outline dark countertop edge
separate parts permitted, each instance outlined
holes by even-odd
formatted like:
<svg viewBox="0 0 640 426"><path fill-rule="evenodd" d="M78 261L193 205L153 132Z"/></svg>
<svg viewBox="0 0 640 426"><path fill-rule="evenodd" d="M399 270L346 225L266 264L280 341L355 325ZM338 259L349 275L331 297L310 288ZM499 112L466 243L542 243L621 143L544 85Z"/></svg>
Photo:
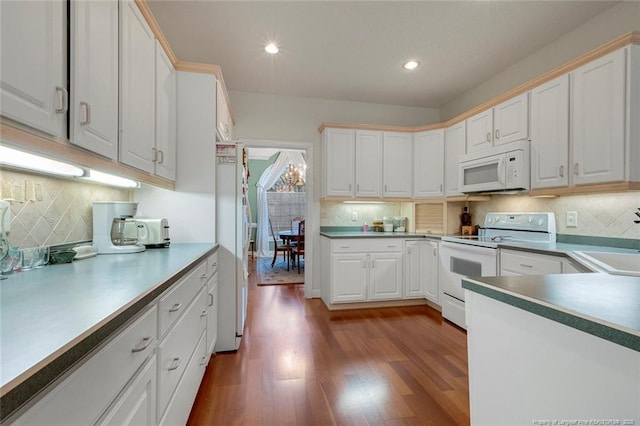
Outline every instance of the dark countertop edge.
<svg viewBox="0 0 640 426"><path fill-rule="evenodd" d="M462 286L466 289L548 319L636 351L640 352L640 336L625 331L599 322L576 313L570 313L559 307L545 302L533 299L490 286L480 282L467 279L462 279Z"/></svg>
<svg viewBox="0 0 640 426"><path fill-rule="evenodd" d="M61 378L75 365L89 355L117 331L140 313L166 290L193 269L195 265L199 263L218 249L218 244L214 244L212 248L169 277L163 282L115 312L106 322L101 325L96 326L94 330L87 330L88 335L27 378L6 393L0 396L0 421L4 420L20 409L24 405L41 392L47 390Z"/></svg>

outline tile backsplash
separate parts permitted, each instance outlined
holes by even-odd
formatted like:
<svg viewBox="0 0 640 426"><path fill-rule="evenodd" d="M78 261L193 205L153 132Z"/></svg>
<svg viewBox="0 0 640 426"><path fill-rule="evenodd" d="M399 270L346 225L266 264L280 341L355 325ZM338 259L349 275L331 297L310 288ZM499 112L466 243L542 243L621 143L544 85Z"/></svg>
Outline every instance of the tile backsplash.
<svg viewBox="0 0 640 426"><path fill-rule="evenodd" d="M9 236L10 244L23 248L47 245L46 246L92 240L92 201L129 201L129 190L110 187L94 184L24 172L19 172L2 169L0 173L0 179L4 188L13 187L21 187L23 192L27 181L39 188L38 195L39 201L11 201L11 230ZM3 192L2 197L8 197Z"/></svg>
<svg viewBox="0 0 640 426"><path fill-rule="evenodd" d="M473 224L482 223L487 212L517 212L550 211L555 213L557 230L559 234L636 239L640 239L640 224L634 223L636 209L640 207L640 192L565 196L554 198L535 198L527 196L509 196L493 195L491 201L472 203L471 210L473 217ZM575 211L578 215L578 227L566 227L566 215L567 211Z"/></svg>
<svg viewBox="0 0 640 426"><path fill-rule="evenodd" d="M374 220L380 220L385 216L389 217L401 215L401 203L360 203L324 202L321 205L321 226L362 226L363 223L371 224ZM357 221L352 220L354 210L357 214Z"/></svg>

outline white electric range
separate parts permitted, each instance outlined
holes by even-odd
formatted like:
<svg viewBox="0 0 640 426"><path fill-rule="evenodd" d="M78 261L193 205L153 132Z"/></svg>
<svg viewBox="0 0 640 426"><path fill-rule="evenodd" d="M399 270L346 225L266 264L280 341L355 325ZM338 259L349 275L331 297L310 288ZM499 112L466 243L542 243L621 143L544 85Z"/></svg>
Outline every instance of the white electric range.
<svg viewBox="0 0 640 426"><path fill-rule="evenodd" d="M440 243L439 280L441 291L440 299L443 317L461 327L466 328L464 300L465 296L461 281L465 276L496 276L498 271L497 264L497 251L499 243L507 241L518 241L552 243L556 241L556 226L554 213L549 212L525 212L521 213L488 213L478 236L447 236L442 238Z"/></svg>

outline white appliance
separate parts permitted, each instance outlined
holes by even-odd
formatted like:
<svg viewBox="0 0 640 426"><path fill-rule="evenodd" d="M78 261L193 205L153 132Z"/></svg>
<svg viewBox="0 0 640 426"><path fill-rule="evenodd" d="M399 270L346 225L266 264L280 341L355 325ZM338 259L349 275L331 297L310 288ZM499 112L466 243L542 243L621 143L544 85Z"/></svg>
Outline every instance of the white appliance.
<svg viewBox="0 0 640 426"><path fill-rule="evenodd" d="M219 276L218 332L215 352L235 351L239 348L246 318L247 298L248 255L250 220L250 211L247 197L248 183L247 155L243 144L230 142L216 144L216 233L219 246L218 250L219 262L218 272Z"/></svg>
<svg viewBox="0 0 640 426"><path fill-rule="evenodd" d="M527 190L530 186L530 146L529 141L519 141L460 156L459 165L459 179L460 191L464 193Z"/></svg>
<svg viewBox="0 0 640 426"><path fill-rule="evenodd" d="M166 248L170 246L169 227L167 218L143 218L141 219L136 219L136 223L138 230L138 244L142 244L147 248Z"/></svg>
<svg viewBox="0 0 640 426"><path fill-rule="evenodd" d="M554 214L550 212L541 212L527 213L488 213L485 218L484 225L479 236L444 236L440 244L439 281L441 289L441 297L442 313L443 317L463 328L466 328L465 311L465 291L462 287L462 278L469 276L496 276L498 272L498 246L501 241L524 241L531 242L552 243L556 241L556 227Z"/></svg>
<svg viewBox="0 0 640 426"><path fill-rule="evenodd" d="M110 254L137 253L145 250L145 246L141 245L137 243L137 229L134 217L137 211L138 203L134 202L125 202L95 201L93 204L93 244L95 249L98 254Z"/></svg>

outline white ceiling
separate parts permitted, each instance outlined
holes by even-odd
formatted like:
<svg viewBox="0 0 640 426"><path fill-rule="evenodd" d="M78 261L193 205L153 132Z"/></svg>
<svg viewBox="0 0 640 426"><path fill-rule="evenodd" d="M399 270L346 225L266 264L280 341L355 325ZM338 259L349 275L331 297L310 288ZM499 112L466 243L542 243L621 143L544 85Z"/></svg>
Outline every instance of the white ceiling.
<svg viewBox="0 0 640 426"><path fill-rule="evenodd" d="M221 65L228 90L422 107L439 108L503 70L616 4L612 1L293 1L286 2L245 1L146 0L179 60ZM271 56L262 49L269 40L276 40L281 49L279 55ZM408 59L417 59L422 65L412 73L404 70L401 64Z"/></svg>

